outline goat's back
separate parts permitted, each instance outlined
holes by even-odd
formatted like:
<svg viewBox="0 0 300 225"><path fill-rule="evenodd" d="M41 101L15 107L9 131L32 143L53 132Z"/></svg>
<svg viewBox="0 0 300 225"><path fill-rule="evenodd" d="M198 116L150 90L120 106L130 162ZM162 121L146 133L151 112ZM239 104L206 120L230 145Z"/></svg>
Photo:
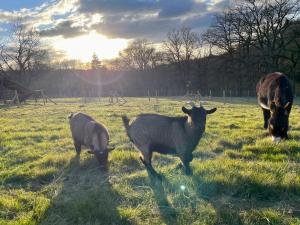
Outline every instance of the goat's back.
<svg viewBox="0 0 300 225"><path fill-rule="evenodd" d="M184 132L184 125L187 119L186 117L170 117L161 115L153 114L141 114L132 121L129 126L128 133L132 141L136 144L142 145L159 144L176 148L174 140Z"/></svg>
<svg viewBox="0 0 300 225"><path fill-rule="evenodd" d="M91 117L85 114L81 113L74 113L70 118L70 122L69 120L70 126L70 127L73 139L82 144L86 143L85 142L85 135L87 127L91 127L94 122L95 124L95 120ZM87 125L90 123L90 125L88 126ZM87 128L90 129L92 128Z"/></svg>

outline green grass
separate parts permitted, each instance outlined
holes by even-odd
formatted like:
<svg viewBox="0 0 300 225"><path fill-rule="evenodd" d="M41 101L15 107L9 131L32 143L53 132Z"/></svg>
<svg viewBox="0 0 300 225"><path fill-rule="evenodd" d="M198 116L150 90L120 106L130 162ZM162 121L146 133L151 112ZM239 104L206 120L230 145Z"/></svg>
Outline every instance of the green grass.
<svg viewBox="0 0 300 225"><path fill-rule="evenodd" d="M300 224L300 109L298 105L293 108L290 118L291 129L290 140L274 145L263 128L262 113L253 99L237 99L225 105L218 101L209 101L204 103L205 108L218 107L217 112L208 117L206 132L194 153L194 159L191 164L194 174L186 177L176 166L179 162L178 158L170 156L154 154L153 167L164 176L163 183L151 181L139 159L139 154L129 142L121 122L120 115L127 114L130 118L142 112L156 112L154 108L155 101L149 103L147 98L132 98L123 106L109 106L107 99L101 102L94 101L84 104L78 99L56 99L58 104L35 105L31 102L20 107L0 107L0 224L73 224L210 224L258 224L281 224ZM87 113L108 127L111 137L111 143L117 147L109 156L109 170L105 173L100 171L96 160L89 154L83 151L80 158L76 158L68 124L67 114L78 111ZM182 115L181 107L185 102L175 99L160 99L158 113L169 115Z"/></svg>

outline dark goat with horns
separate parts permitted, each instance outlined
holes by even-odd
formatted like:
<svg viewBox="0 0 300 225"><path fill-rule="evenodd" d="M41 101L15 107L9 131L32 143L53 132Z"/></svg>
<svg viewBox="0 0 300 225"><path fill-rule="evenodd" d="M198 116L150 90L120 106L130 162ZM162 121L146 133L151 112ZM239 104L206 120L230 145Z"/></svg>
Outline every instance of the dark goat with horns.
<svg viewBox="0 0 300 225"><path fill-rule="evenodd" d="M190 163L194 157L192 153L198 144L205 130L206 120L206 116L215 112L216 108L209 110L204 109L202 106L197 107L192 103L193 107L191 109L187 109L183 105L182 110L187 116L173 117L155 114L140 114L135 119L130 122L126 116L122 116L123 122L128 136L135 146L140 150L141 154L140 158L150 175L158 176L151 164L152 153L157 152L163 154L172 154L176 155L181 159L184 170L187 175L191 174Z"/></svg>

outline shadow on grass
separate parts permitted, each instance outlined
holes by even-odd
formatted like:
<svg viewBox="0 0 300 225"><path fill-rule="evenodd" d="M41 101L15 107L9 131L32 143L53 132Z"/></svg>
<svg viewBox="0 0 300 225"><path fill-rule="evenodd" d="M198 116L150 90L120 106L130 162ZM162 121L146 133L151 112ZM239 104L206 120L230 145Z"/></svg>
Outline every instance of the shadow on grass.
<svg viewBox="0 0 300 225"><path fill-rule="evenodd" d="M9 189L15 189L20 188L24 189L28 191L38 191L42 189L44 185L47 185L51 183L57 174L57 171L49 171L47 172L39 175L21 174L17 174L11 175L6 178L2 180L1 185L2 185Z"/></svg>
<svg viewBox="0 0 300 225"><path fill-rule="evenodd" d="M212 204L216 211L217 217L217 224L226 224L231 225L240 224L244 224L241 215L247 211L256 210L260 211L261 209L274 207L275 204L282 204L283 201L286 207L287 206L294 210L291 211L290 216L300 219L297 206L300 204L300 186L295 185L285 186L273 184L267 184L259 183L247 177L239 176L230 184L223 181L205 181L205 179L198 175L193 176L193 181L197 189L198 196L203 199Z"/></svg>
<svg viewBox="0 0 300 225"><path fill-rule="evenodd" d="M218 142L218 146L219 144L222 148L229 149L239 149L243 148L244 145L248 145L252 143L255 143L256 139L256 137L247 137L246 139L246 137L243 139L238 139L233 141L235 142L230 142L226 140L221 140Z"/></svg>
<svg viewBox="0 0 300 225"><path fill-rule="evenodd" d="M150 186L153 191L161 216L166 225L177 225L177 215L178 215L176 211L173 207L169 202L167 198L167 195L165 191L165 187L164 186L168 187L172 187L171 186L164 176L160 175L161 176L161 180L154 178L149 175L150 182Z"/></svg>
<svg viewBox="0 0 300 225"><path fill-rule="evenodd" d="M242 148L242 147L244 143L240 142L238 142L232 143L224 140L220 140L222 141L219 141L219 145L220 145L224 148L234 149L238 149Z"/></svg>
<svg viewBox="0 0 300 225"><path fill-rule="evenodd" d="M97 163L93 158L85 160L84 165L80 165L80 161L79 157L76 157L71 160L67 172L56 188L59 189L59 185L61 188L56 196L51 200L50 205L39 222L39 224L132 224L125 216L121 216L118 210L118 206L121 198L111 185L109 179L107 172L100 170Z"/></svg>
<svg viewBox="0 0 300 225"><path fill-rule="evenodd" d="M222 181L201 181L201 178L197 177L198 178L193 178L198 190L199 194L205 196L210 197L214 196L219 196L224 194L229 196L234 197L245 199L252 199L260 201L273 201L290 200L291 196L296 196L300 197L300 187L295 184L288 186L279 185L271 184L265 184L259 183L247 177L237 176L232 183L228 184Z"/></svg>
<svg viewBox="0 0 300 225"><path fill-rule="evenodd" d="M300 149L299 147L295 145L295 146L286 147L285 149L284 147L275 150L272 146L268 148L260 148L253 146L248 147L245 149L241 151L229 150L225 151L226 155L231 158L234 159L255 160L277 161L287 161L300 162Z"/></svg>

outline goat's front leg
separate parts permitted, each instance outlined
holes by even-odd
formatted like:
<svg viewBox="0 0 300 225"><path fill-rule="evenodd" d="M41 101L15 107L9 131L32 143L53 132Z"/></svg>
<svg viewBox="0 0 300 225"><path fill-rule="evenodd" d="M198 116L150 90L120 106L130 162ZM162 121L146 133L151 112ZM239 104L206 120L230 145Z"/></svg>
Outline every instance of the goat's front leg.
<svg viewBox="0 0 300 225"><path fill-rule="evenodd" d="M268 127L268 123L270 116L270 111L265 109L262 109L263 113L264 121L264 129L267 129Z"/></svg>
<svg viewBox="0 0 300 225"><path fill-rule="evenodd" d="M179 156L181 160L184 171L186 175L192 175L192 171L190 167L190 163L193 159L193 157L192 152L185 152Z"/></svg>

